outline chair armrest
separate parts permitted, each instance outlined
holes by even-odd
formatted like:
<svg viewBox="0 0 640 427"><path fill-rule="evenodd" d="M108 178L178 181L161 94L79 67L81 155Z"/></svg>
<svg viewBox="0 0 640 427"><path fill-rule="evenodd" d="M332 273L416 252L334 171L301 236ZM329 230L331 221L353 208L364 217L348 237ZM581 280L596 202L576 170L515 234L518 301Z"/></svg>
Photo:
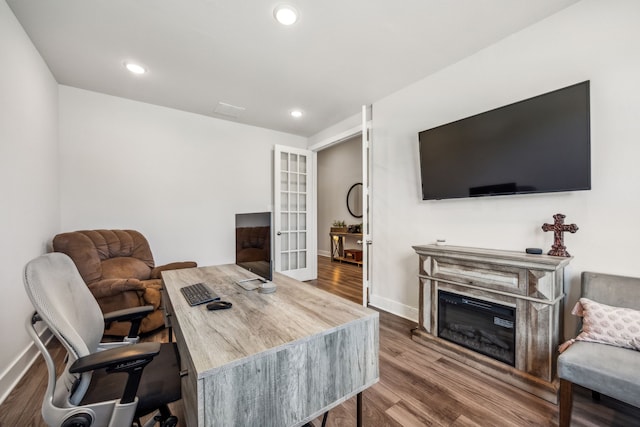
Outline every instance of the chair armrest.
<svg viewBox="0 0 640 427"><path fill-rule="evenodd" d="M89 284L88 287L96 299L97 298L115 296L127 291L145 291L145 285L140 280L133 278L129 278L127 279L105 279Z"/></svg>
<svg viewBox="0 0 640 427"><path fill-rule="evenodd" d="M149 305L135 307L124 309L118 310L110 312L104 314L104 319L105 323L109 322L110 323L116 321L130 321L136 319L141 319L150 313L154 311L153 306Z"/></svg>
<svg viewBox="0 0 640 427"><path fill-rule="evenodd" d="M154 311L154 307L150 305L144 305L146 306L135 307L113 311L105 314L104 315L105 328L109 328L112 322L123 322L130 321L131 325L128 336L128 338L137 338L142 319L150 313Z"/></svg>
<svg viewBox="0 0 640 427"><path fill-rule="evenodd" d="M69 369L69 373L81 373L105 368L113 372L127 372L136 368L147 364L159 353L161 344L157 342L150 342L114 348L93 353L78 359L73 363Z"/></svg>
<svg viewBox="0 0 640 427"><path fill-rule="evenodd" d="M168 270L174 270L188 268L192 268L197 267L197 263L190 261L183 262L175 262L153 268L151 272L151 279L161 279L161 272Z"/></svg>
<svg viewBox="0 0 640 427"><path fill-rule="evenodd" d="M119 403L126 404L130 403L135 400L144 367L151 362L156 355L160 353L161 344L156 342L152 342L114 348L94 353L78 359L73 363L69 369L69 373L81 373L101 369L106 369L107 374L116 373L128 373L126 385Z"/></svg>

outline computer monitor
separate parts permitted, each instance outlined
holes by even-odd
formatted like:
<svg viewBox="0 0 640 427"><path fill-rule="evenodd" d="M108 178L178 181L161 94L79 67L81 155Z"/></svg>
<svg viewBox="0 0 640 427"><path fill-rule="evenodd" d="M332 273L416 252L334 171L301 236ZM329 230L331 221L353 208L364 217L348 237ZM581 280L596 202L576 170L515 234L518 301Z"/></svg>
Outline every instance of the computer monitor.
<svg viewBox="0 0 640 427"><path fill-rule="evenodd" d="M236 214L235 220L236 228L236 264L241 267L258 275L262 281L271 281L273 269L272 254L272 217L271 212L261 212L257 213L246 213Z"/></svg>

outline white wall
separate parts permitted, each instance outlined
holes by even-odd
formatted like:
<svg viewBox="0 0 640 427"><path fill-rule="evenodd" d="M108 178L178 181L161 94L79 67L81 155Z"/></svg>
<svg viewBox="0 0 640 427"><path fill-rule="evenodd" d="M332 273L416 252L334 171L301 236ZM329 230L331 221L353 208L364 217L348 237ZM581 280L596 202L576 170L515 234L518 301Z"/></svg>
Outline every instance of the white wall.
<svg viewBox="0 0 640 427"><path fill-rule="evenodd" d="M608 2L585 0L561 12L382 100L373 104L373 266L372 301L375 305L415 319L418 305L417 257L411 245L431 243L443 237L449 244L521 251L528 247L550 248L554 234L541 232L543 222L552 222L554 213L565 213L567 223L576 223L580 228L577 234L565 234L565 244L574 258L567 272L569 297L565 308L567 313L579 295L579 273L585 270L640 276L637 243L640 239L640 170L638 166L640 125L640 51L636 48L640 35L640 2L633 0ZM417 133L426 129L585 80L591 80L592 191L423 202L420 196L420 186ZM565 334L574 335L573 316L567 315Z"/></svg>
<svg viewBox="0 0 640 427"><path fill-rule="evenodd" d="M331 247L328 233L334 221L339 220L343 221L348 225L361 223L363 218L355 218L349 213L346 203L347 194L352 185L362 181L362 139L360 135L318 152L317 157L318 180L317 189L318 207L317 211L318 225L318 251L320 255L330 256ZM345 247L357 247L352 242Z"/></svg>
<svg viewBox="0 0 640 427"><path fill-rule="evenodd" d="M272 153L274 144L306 148L306 138L82 90L61 85L60 90L61 230L108 228L132 228L141 231L149 241L157 264L183 260L194 260L203 265L235 262L235 213L272 211Z"/></svg>
<svg viewBox="0 0 640 427"><path fill-rule="evenodd" d="M0 335L2 342L0 349L0 403L37 353L24 327L24 322L33 310L24 290L22 279L23 266L31 259L45 252L48 239L57 232L59 224L57 170L57 84L43 61L4 0L0 2L0 95L0 191L2 203L0 211Z"/></svg>

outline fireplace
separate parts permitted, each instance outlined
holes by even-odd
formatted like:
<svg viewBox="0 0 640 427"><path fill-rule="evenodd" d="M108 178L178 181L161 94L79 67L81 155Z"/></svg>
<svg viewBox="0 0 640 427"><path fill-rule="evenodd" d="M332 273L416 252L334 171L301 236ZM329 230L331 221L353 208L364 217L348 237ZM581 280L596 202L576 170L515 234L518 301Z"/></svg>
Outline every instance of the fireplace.
<svg viewBox="0 0 640 427"><path fill-rule="evenodd" d="M413 246L419 256L418 289L419 310L418 327L412 330L412 338L417 342L441 352L455 360L557 404L559 382L556 370L557 350L560 338L564 277L564 268L572 258L543 255L532 255L521 252L439 245Z"/></svg>
<svg viewBox="0 0 640 427"><path fill-rule="evenodd" d="M465 347L515 367L515 339L516 335L515 326L515 308L462 295L438 290L438 337Z"/></svg>

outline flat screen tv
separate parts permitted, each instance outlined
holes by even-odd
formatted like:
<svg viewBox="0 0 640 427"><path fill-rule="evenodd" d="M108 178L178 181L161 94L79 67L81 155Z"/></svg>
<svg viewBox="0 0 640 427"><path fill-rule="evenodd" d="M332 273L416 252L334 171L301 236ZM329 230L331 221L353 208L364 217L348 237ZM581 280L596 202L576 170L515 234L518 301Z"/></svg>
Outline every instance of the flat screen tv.
<svg viewBox="0 0 640 427"><path fill-rule="evenodd" d="M419 137L420 162L423 200L431 200L513 194L542 193L591 189L590 164L590 114L589 81L577 84L420 132Z"/></svg>
<svg viewBox="0 0 640 427"><path fill-rule="evenodd" d="M271 212L261 212L259 213L248 213L236 214L235 218L236 234L236 264L258 275L263 282L272 280L273 267L272 256L272 240Z"/></svg>

